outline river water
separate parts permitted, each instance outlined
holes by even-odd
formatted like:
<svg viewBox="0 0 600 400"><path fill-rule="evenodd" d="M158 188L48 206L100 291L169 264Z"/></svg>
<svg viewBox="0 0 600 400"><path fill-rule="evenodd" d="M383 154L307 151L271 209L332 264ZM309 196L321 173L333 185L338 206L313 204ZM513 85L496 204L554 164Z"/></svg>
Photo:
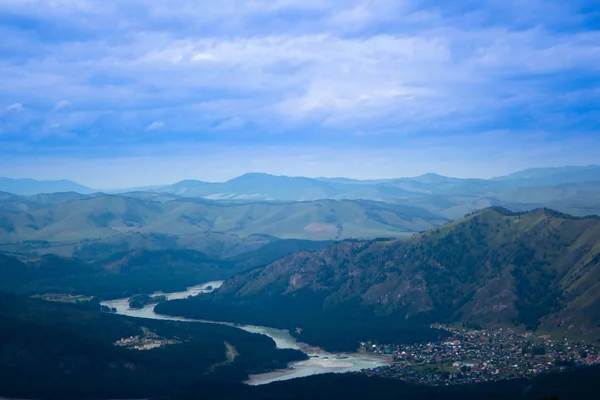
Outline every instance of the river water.
<svg viewBox="0 0 600 400"><path fill-rule="evenodd" d="M287 369L274 371L262 374L251 375L246 383L252 385L256 385L325 373L340 373L357 371L389 365L389 358L366 353L339 353L333 354L298 341L285 330L262 326L246 325L240 325L227 322L189 319L158 314L154 312L154 304L148 305L141 309L130 309L129 304L129 298L120 299L102 302L103 305L116 309L118 314L132 317L165 320L212 323L232 326L252 333L263 334L273 339L277 347L283 349L294 349L303 351L309 356L309 360L290 363ZM157 292L152 295L166 295L168 300L181 299L201 294L208 293L222 285L223 281L213 281L191 287L185 291L172 293Z"/></svg>

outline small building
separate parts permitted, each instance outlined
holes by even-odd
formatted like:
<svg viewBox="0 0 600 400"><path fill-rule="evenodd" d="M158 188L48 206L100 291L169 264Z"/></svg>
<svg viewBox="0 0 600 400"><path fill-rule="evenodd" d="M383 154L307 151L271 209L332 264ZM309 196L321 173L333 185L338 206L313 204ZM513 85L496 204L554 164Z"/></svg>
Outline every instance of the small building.
<svg viewBox="0 0 600 400"><path fill-rule="evenodd" d="M462 362L462 365L465 366L472 368L476 368L479 367L480 363L479 361L475 360L466 360Z"/></svg>

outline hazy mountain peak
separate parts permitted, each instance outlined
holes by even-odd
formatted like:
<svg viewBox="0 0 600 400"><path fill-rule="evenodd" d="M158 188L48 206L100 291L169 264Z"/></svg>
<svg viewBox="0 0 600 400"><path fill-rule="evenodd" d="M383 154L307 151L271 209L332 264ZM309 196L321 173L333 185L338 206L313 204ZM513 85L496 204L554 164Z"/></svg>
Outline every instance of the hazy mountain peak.
<svg viewBox="0 0 600 400"><path fill-rule="evenodd" d="M530 183L549 184L571 183L584 182L600 181L600 165L589 165L587 166L574 166L558 167L536 168L527 169L504 176L493 178L493 180L512 181L521 181Z"/></svg>
<svg viewBox="0 0 600 400"><path fill-rule="evenodd" d="M435 173L427 173L422 175L412 178L412 180L423 182L432 183L449 181L457 179L458 178L454 178L445 176Z"/></svg>
<svg viewBox="0 0 600 400"><path fill-rule="evenodd" d="M258 172L250 172L231 179L224 183L243 182L252 182L252 181L268 183L270 182L293 181L301 181L318 183L320 182L316 179L305 177L297 176L275 175L266 173Z"/></svg>
<svg viewBox="0 0 600 400"><path fill-rule="evenodd" d="M225 182L230 182L243 181L255 179L281 178L288 178L285 176L278 176L260 172L249 172L251 173L246 173L228 180L228 181Z"/></svg>
<svg viewBox="0 0 600 400"><path fill-rule="evenodd" d="M37 180L28 178L18 179L0 177L0 191L12 193L20 195L31 195L43 193L54 193L75 192L83 194L93 193L95 191L87 187L72 181L63 179L59 180Z"/></svg>
<svg viewBox="0 0 600 400"><path fill-rule="evenodd" d="M483 215L490 214L499 214L505 216L512 216L520 214L515 212L514 212L504 207L498 206L491 206L475 212L470 215L471 216Z"/></svg>
<svg viewBox="0 0 600 400"><path fill-rule="evenodd" d="M196 186L200 186L210 184L209 182L193 179L187 179L179 181L172 185L174 187L183 187Z"/></svg>

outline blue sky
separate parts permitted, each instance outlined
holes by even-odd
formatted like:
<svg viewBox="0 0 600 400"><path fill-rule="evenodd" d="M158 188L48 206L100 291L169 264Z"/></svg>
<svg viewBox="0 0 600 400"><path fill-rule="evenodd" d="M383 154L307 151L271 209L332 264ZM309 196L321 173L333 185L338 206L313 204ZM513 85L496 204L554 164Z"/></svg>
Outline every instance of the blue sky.
<svg viewBox="0 0 600 400"><path fill-rule="evenodd" d="M46 179L68 178L100 189L166 183L186 178L220 181L249 171L290 175L377 178L412 176L430 171L453 176L490 177L529 167L600 164L600 5L596 0L457 0L452 2L399 0L248 0L244 1L54 0L2 0L0 8L0 176Z"/></svg>

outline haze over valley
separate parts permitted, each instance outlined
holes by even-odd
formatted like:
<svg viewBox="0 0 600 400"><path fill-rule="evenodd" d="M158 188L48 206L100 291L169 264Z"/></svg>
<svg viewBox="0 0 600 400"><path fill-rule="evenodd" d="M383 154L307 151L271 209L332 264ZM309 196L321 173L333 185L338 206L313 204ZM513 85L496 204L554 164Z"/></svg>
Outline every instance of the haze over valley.
<svg viewBox="0 0 600 400"><path fill-rule="evenodd" d="M598 302L600 234L596 188L600 181L600 166L529 170L490 180L457 179L430 174L415 178L375 181L281 177L253 173L218 185L187 180L177 184L120 193L104 193L91 190L45 193L58 184L51 182L3 180L6 189L11 187L22 194L3 192L0 198L0 272L3 277L0 289L22 297L3 297L4 315L19 327L37 323L30 314L44 308L58 328L71 313L82 313L75 320L98 319L98 333L118 322L115 312L130 318L155 318L156 322L132 322L131 348L160 347L165 354L162 363L183 360L176 355L181 342L191 347L200 331L186 333L191 338L181 341L180 326L159 320L180 317L231 325L244 324L251 334L238 343L214 328L205 328L215 340L225 339L224 361L214 358L206 373L229 381L268 382L326 372L373 371L396 378L398 356L364 353L376 351L363 343L385 344L385 352L411 344L444 340L453 331L431 327L436 324L469 336L475 330L509 329L517 342L523 333L587 342L586 354L598 352L593 344L598 338ZM90 385L92 393L168 393L170 385L147 386L142 390L134 381L148 379L137 373L130 384L109 383L104 390ZM244 350L255 332L268 336L270 350L251 362ZM213 292L194 291L192 297L169 295L192 286L217 280L226 281ZM81 394L61 366L63 377L50 385L64 393ZM38 385L30 392L8 385L5 392L31 396L43 393L47 385ZM515 375L493 365L486 382ZM286 330L295 350L273 350ZM458 379L449 372L441 382L456 384L472 382L469 373ZM119 362L149 371L156 367L141 360ZM88 337L86 328L69 324L72 334ZM68 359L69 353L52 356L38 351L34 357ZM430 382L428 372L417 372L416 382ZM176 375L181 382L191 382L184 367ZM125 343L123 337L107 336L108 342ZM6 342L8 346L24 346L16 337ZM82 186L62 181L57 188ZM576 362L594 364L594 355ZM447 366L465 361L451 356ZM23 376L33 373L24 363ZM82 383L89 378L80 367ZM43 368L34 372L49 378ZM536 377L524 372L517 377Z"/></svg>
<svg viewBox="0 0 600 400"><path fill-rule="evenodd" d="M600 363L600 7L597 0L458 0L450 2L375 0L223 0L110 0L0 0L0 361L0 399L297 400L597 400Z"/></svg>
<svg viewBox="0 0 600 400"><path fill-rule="evenodd" d="M0 272L3 276L0 290L37 299L21 305L34 309L49 300L60 313L83 312L115 311L129 317L170 319L169 315L225 324L247 324L249 332L265 334L281 344L279 330L303 345L294 344L289 372L285 372L286 361L276 361L262 372L276 370L262 378L255 367L240 367L253 382L267 382L320 373L366 370L392 365L392 357L354 353L364 342L397 346L441 340L451 332L430 327L432 323L465 332L503 329L594 343L600 336L597 319L600 218L594 212L598 199L594 194L600 179L600 166L529 170L490 180L457 179L431 174L415 178L376 181L294 178L252 173L219 185L189 181L172 185L120 193L72 192L40 193L56 183L27 181L18 194L3 192L0 201ZM160 334L161 322L155 322L160 329L135 336L139 346L177 347L178 342ZM168 294L217 279L226 281L213 292L193 291L194 298ZM306 354L297 349L322 348L307 352L318 359L314 367L302 367ZM10 318L21 318L13 297L4 315ZM241 346L226 340L228 352L239 354ZM563 210L577 211L574 216L547 207L555 203ZM157 313L136 313L134 307Z"/></svg>

